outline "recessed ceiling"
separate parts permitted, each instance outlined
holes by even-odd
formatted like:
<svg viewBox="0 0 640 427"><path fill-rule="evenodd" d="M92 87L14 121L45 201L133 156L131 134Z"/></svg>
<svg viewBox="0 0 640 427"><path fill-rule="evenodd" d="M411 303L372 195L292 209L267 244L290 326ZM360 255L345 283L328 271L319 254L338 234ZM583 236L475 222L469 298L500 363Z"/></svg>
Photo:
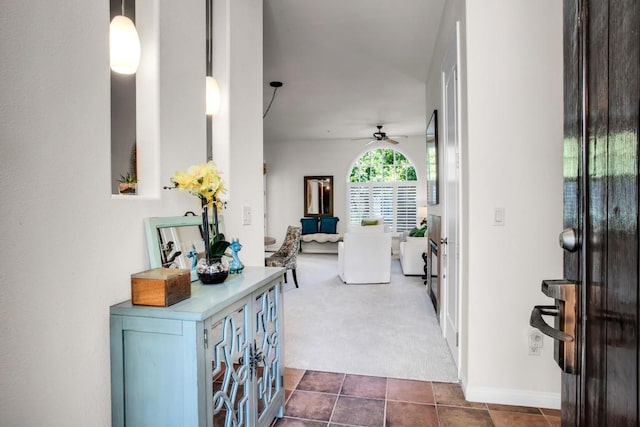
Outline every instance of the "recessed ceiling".
<svg viewBox="0 0 640 427"><path fill-rule="evenodd" d="M264 0L264 105L266 109L273 92L268 82L281 80L285 85L278 89L274 102L264 121L264 137L266 141L276 140L295 141L330 139L347 139L370 136L376 130L375 125L382 124L389 135L424 135L427 118L425 111L425 85L442 11L445 0Z"/></svg>

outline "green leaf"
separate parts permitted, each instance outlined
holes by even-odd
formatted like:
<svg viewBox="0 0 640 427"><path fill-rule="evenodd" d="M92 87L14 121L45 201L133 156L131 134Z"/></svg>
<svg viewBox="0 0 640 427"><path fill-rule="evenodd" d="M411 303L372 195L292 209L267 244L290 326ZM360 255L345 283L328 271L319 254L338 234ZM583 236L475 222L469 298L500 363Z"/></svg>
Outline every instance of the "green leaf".
<svg viewBox="0 0 640 427"><path fill-rule="evenodd" d="M424 237L426 234L428 227L426 224L418 228L414 228L409 232L409 236L412 237Z"/></svg>
<svg viewBox="0 0 640 427"><path fill-rule="evenodd" d="M226 250L230 245L230 243L226 241L222 240L220 241L212 242L210 246L210 255L213 256L222 256Z"/></svg>

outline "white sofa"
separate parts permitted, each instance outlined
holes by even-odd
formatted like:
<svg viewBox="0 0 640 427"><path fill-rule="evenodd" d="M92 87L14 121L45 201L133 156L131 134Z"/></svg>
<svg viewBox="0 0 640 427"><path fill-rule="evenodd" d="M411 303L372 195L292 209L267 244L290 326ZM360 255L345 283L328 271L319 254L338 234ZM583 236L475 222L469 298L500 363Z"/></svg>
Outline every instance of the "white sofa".
<svg viewBox="0 0 640 427"><path fill-rule="evenodd" d="M400 262L402 269L404 275L424 275L424 261L422 257L422 253L427 252L427 237L409 237L407 236L404 241L400 241Z"/></svg>
<svg viewBox="0 0 640 427"><path fill-rule="evenodd" d="M343 241L338 243L338 274L342 281L347 284L380 283L390 283L391 257L391 233L384 231L384 226L367 226L353 229L343 235Z"/></svg>

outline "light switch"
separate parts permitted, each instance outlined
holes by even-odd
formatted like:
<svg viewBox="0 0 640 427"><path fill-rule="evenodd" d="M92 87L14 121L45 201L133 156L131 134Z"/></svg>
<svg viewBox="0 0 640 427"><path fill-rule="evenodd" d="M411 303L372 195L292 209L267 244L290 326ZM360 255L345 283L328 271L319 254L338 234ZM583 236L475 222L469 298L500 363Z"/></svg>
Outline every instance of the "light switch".
<svg viewBox="0 0 640 427"><path fill-rule="evenodd" d="M498 226L504 226L505 222L505 209L503 208L495 208L494 211L494 221L493 225Z"/></svg>
<svg viewBox="0 0 640 427"><path fill-rule="evenodd" d="M242 224L245 225L250 225L251 223L251 207L249 206L243 206L242 209Z"/></svg>

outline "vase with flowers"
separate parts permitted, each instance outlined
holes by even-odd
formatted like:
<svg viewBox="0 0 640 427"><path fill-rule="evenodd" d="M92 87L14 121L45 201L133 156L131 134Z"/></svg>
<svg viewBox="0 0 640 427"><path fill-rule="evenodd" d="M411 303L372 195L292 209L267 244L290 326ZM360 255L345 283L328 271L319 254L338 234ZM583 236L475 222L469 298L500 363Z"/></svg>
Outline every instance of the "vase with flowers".
<svg viewBox="0 0 640 427"><path fill-rule="evenodd" d="M210 161L204 164L191 166L184 172L178 172L170 179L175 188L187 191L191 194L197 196L201 202L202 208L202 230L205 252L205 257L200 259L196 266L196 272L202 284L216 284L224 282L229 273L229 265L225 258L227 249L230 244L225 238L224 234L219 232L218 223L218 212L223 206L219 199L219 194L225 191L223 183L214 162ZM211 229L209 223L209 209L212 209L213 217L213 223Z"/></svg>

